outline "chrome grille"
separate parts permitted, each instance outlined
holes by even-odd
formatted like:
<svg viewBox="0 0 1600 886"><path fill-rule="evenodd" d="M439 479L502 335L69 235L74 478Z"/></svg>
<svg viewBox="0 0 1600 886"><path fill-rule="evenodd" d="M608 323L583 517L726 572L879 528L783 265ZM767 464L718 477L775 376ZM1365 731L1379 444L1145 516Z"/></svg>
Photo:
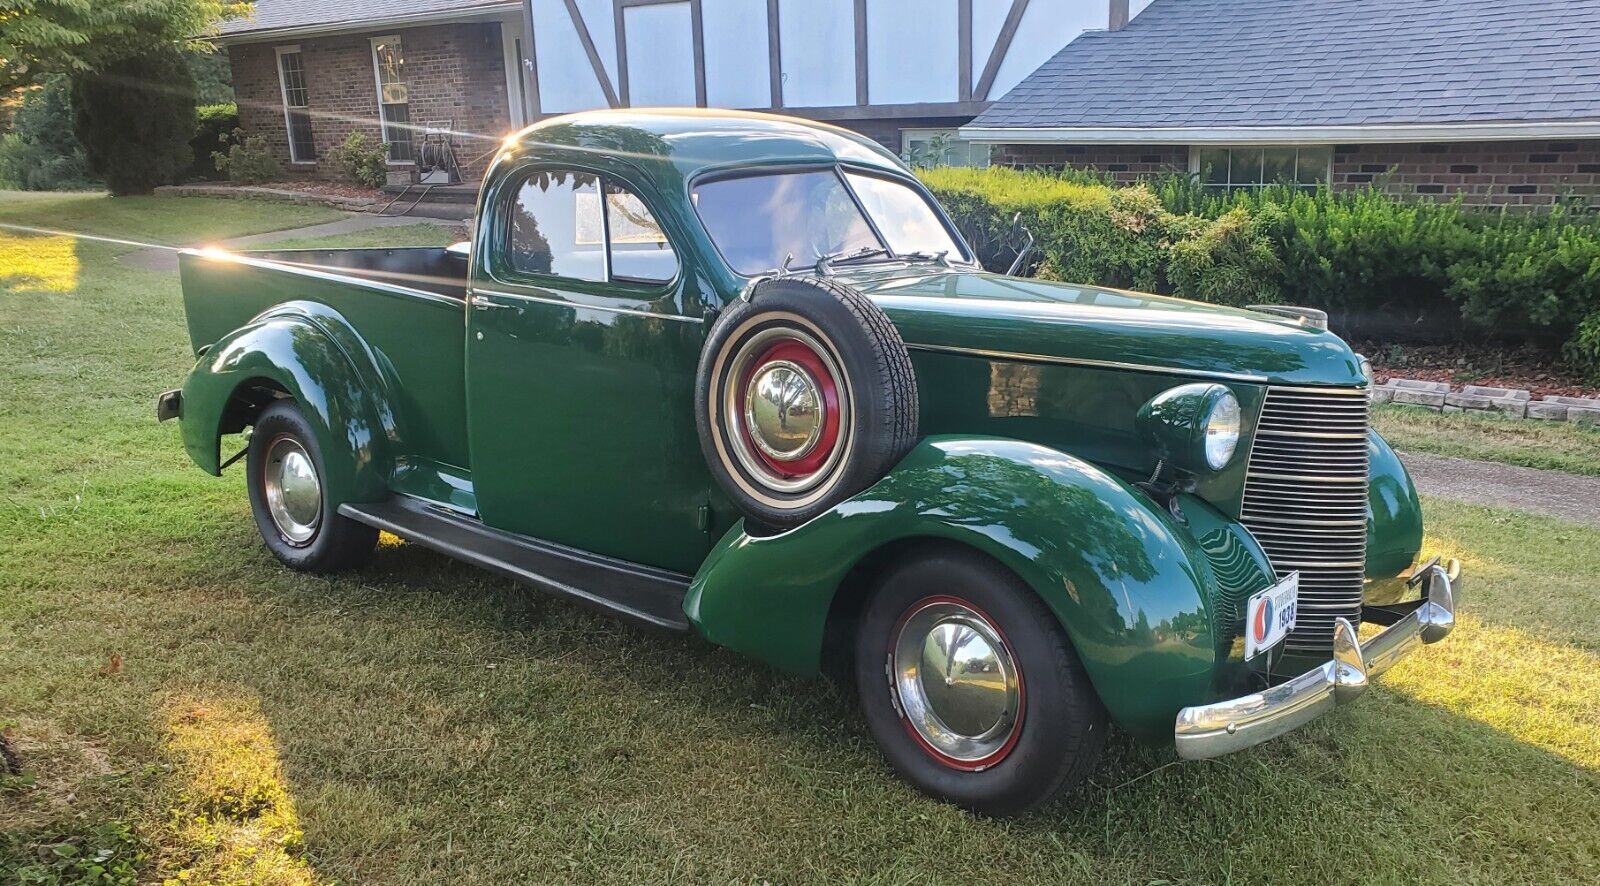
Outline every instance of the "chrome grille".
<svg viewBox="0 0 1600 886"><path fill-rule="evenodd" d="M1299 652L1329 652L1335 619L1342 616L1358 624L1365 568L1367 520L1369 398L1366 389L1271 387L1267 392L1248 465L1241 518L1265 550L1279 578L1298 570L1300 577L1297 625L1286 641L1286 649Z"/></svg>

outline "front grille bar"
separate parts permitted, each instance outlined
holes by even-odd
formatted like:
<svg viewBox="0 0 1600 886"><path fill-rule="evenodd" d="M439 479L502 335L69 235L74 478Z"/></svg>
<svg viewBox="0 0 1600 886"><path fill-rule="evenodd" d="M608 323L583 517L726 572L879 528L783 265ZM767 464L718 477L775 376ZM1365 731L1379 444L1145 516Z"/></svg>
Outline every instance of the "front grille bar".
<svg viewBox="0 0 1600 886"><path fill-rule="evenodd" d="M1334 622L1341 617L1359 624L1365 567L1369 458L1367 446L1369 399L1365 388L1268 387L1246 473L1241 521L1255 535L1280 578L1295 570L1301 573L1299 616L1284 646L1292 652L1330 653Z"/></svg>

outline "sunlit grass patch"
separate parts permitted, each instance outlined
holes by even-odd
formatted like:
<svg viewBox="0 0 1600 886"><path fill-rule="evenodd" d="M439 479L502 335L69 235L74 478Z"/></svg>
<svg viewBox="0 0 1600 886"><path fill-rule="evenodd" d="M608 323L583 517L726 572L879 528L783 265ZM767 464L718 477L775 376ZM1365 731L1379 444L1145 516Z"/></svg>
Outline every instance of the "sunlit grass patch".
<svg viewBox="0 0 1600 886"><path fill-rule="evenodd" d="M182 792L169 815L175 840L165 848L168 882L239 883L307 886L320 882L302 856L303 834L271 730L257 704L238 695L213 693L176 696L163 706L162 715L167 734L166 751L172 756Z"/></svg>
<svg viewBox="0 0 1600 886"><path fill-rule="evenodd" d="M1461 716L1490 726L1514 738L1591 769L1600 771L1600 655L1534 637L1521 630L1487 624L1469 614L1458 619L1457 627L1448 639L1404 660L1381 678L1382 685Z"/></svg>
<svg viewBox="0 0 1600 886"><path fill-rule="evenodd" d="M72 237L60 235L30 235L0 230L0 292L11 294L26 292L66 293L74 291L79 284L80 265L77 253L77 241Z"/></svg>

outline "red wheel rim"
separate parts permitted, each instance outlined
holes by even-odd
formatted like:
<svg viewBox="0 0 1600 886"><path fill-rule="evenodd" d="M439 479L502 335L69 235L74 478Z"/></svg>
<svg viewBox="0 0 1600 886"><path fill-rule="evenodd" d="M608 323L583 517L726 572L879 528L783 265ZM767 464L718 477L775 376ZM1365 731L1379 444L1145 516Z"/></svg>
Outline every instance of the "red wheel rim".
<svg viewBox="0 0 1600 886"><path fill-rule="evenodd" d="M996 621L971 602L950 595L932 595L915 602L899 619L891 635L891 646L888 660L890 689L902 726L915 743L934 760L945 766L956 770L974 772L989 769L1006 759L1016 746L1022 733L1026 714L1026 690L1022 672L1010 643ZM926 705L907 698L901 687L903 662L898 660L897 650L908 626L921 614L938 607L948 607L974 615L999 645L1014 677L1016 688L1016 708L1003 743L981 756L954 756L933 743L913 720Z"/></svg>
<svg viewBox="0 0 1600 886"><path fill-rule="evenodd" d="M814 474L827 463L839 440L839 395L837 382L821 358L807 345L797 340L787 338L775 342L748 364L738 380L738 391L747 391L761 370L775 362L784 361L800 366L816 385L822 399L823 423L816 443L804 455L791 459L781 459L770 454L757 444L748 427L742 421L739 426L746 447L773 473L785 479L803 478Z"/></svg>

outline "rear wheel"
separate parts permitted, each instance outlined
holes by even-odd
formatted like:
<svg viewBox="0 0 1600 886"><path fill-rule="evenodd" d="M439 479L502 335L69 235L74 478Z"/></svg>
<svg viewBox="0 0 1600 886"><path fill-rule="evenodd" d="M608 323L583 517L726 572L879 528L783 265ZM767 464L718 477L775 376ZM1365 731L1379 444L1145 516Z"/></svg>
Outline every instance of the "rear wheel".
<svg viewBox="0 0 1600 886"><path fill-rule="evenodd" d="M247 459L247 478L253 515L267 548L284 564L301 571L326 572L358 567L369 560L377 541L377 530L337 514L337 502L330 502L325 481L325 462L312 428L292 401L280 400L266 408L255 423Z"/></svg>
<svg viewBox="0 0 1600 886"><path fill-rule="evenodd" d="M1055 616L1014 574L977 553L947 550L908 562L887 575L868 601L859 623L855 658L858 689L869 729L893 768L925 793L985 814L1012 815L1044 801L1090 772L1099 759L1107 729L1105 713Z"/></svg>

